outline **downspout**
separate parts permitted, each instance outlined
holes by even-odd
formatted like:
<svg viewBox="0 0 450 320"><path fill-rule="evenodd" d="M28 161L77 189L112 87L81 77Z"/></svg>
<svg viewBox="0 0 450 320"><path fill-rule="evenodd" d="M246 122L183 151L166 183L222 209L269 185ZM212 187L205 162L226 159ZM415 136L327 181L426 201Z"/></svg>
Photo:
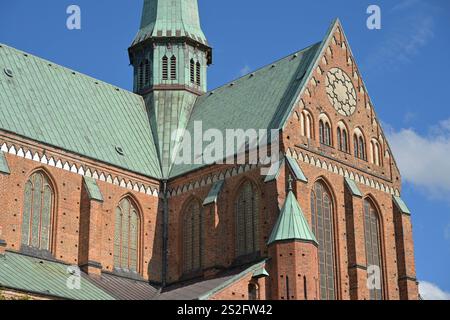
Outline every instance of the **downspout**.
<svg viewBox="0 0 450 320"><path fill-rule="evenodd" d="M168 257L168 225L169 221L168 208L168 199L167 180L163 180L163 238L162 251L163 249L162 256L162 287L165 287L167 283Z"/></svg>

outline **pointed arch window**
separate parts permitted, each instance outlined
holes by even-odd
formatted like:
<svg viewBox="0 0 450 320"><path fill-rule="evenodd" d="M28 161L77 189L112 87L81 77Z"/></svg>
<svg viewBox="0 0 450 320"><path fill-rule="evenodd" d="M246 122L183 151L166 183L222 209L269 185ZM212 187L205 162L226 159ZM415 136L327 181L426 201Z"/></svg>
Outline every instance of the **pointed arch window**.
<svg viewBox="0 0 450 320"><path fill-rule="evenodd" d="M132 272L138 272L138 267L139 259L138 252L139 248L140 222L139 214L136 206L130 198L124 198L115 209L115 224L114 247L114 266L117 270Z"/></svg>
<svg viewBox="0 0 450 320"><path fill-rule="evenodd" d="M173 57L172 55L170 63L171 67L171 75L170 73L171 80L176 80L177 78L177 59L174 55Z"/></svg>
<svg viewBox="0 0 450 320"><path fill-rule="evenodd" d="M252 301L259 300L259 290L258 285L254 283L250 283L248 286L248 300Z"/></svg>
<svg viewBox="0 0 450 320"><path fill-rule="evenodd" d="M322 118L319 122L319 133L320 143L324 145L331 146L331 140L332 142L331 135L331 128L329 122L325 121L323 121Z"/></svg>
<svg viewBox="0 0 450 320"><path fill-rule="evenodd" d="M348 153L348 137L347 130L342 126L344 125L340 124L339 125L337 129L337 134L338 146L339 150L344 152Z"/></svg>
<svg viewBox="0 0 450 320"><path fill-rule="evenodd" d="M333 300L336 298L335 293L335 277L334 254L333 206L330 193L322 182L318 182L314 185L314 189L311 194L312 228L319 244L319 257L320 289L320 296L322 300Z"/></svg>
<svg viewBox="0 0 450 320"><path fill-rule="evenodd" d="M364 221L366 254L367 262L367 267L371 266L375 267L379 272L380 277L376 283L371 284L375 284L374 288L369 289L370 297L371 300L380 300L383 298L382 293L382 267L381 256L380 233L379 216L377 211L373 203L369 199L365 199L364 204Z"/></svg>
<svg viewBox="0 0 450 320"><path fill-rule="evenodd" d="M367 160L366 148L364 139L362 133L358 130L354 135L354 156L362 160Z"/></svg>
<svg viewBox="0 0 450 320"><path fill-rule="evenodd" d="M162 59L162 79L164 80L168 80L168 72L169 74L168 67L168 57L166 56L165 55Z"/></svg>
<svg viewBox="0 0 450 320"><path fill-rule="evenodd" d="M199 62L197 62L196 65L196 82L197 86L200 86L201 84L201 66Z"/></svg>
<svg viewBox="0 0 450 320"><path fill-rule="evenodd" d="M258 217L259 213L259 195L256 189L250 181L246 181L239 190L235 205L236 227L236 248L237 256L243 256L255 253L259 251L259 230L258 225L259 221Z"/></svg>
<svg viewBox="0 0 450 320"><path fill-rule="evenodd" d="M190 201L183 214L183 271L185 274L200 270L202 266L203 250L203 209L201 203L197 200L194 199Z"/></svg>
<svg viewBox="0 0 450 320"><path fill-rule="evenodd" d="M47 176L42 172L37 172L32 174L25 185L24 204L22 223L21 240L22 245L28 247L40 250L51 251L51 239L52 223L54 211L54 191Z"/></svg>

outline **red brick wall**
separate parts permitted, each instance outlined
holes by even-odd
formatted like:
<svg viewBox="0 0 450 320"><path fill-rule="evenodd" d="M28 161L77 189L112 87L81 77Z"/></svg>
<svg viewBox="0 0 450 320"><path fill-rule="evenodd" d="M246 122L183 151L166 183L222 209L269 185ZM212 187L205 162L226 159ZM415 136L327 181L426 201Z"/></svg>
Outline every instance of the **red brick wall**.
<svg viewBox="0 0 450 320"><path fill-rule="evenodd" d="M53 185L56 197L51 250L55 258L69 264L79 265L85 263L88 256L87 251L93 250L86 242L89 235L87 227L89 220L88 216L91 207L95 207L96 217L94 222L97 233L97 243L95 256L99 258L97 262L102 264L105 271L113 271L114 211L120 200L126 196L132 197L138 205L141 215L141 232L140 247L141 251L140 272L144 278L159 282L161 278L161 241L157 233L161 223L161 218L158 214L158 197L148 195L117 186L113 184L96 180L104 199L103 203L89 203L83 184L83 179L81 175L10 154L5 154L11 171L11 175L1 175L1 190L0 207L2 211L0 215L0 224L3 236L9 250L20 250L21 240L21 228L24 192L24 186L29 176L37 170L43 170L50 179ZM131 179L136 178L122 171L121 177ZM156 181L146 181L157 187ZM114 173L117 169L109 168Z"/></svg>

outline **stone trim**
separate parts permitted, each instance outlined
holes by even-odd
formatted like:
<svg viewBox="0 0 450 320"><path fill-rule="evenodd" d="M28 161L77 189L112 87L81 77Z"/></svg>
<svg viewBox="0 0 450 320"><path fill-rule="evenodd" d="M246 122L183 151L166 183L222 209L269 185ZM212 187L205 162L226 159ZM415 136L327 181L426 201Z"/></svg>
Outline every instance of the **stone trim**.
<svg viewBox="0 0 450 320"><path fill-rule="evenodd" d="M396 196L400 196L399 190L373 179L365 176L356 172L350 171L343 167L339 166L328 163L324 160L317 159L312 156L302 152L297 152L290 147L285 154L290 157L305 163L311 165L352 180L356 182L374 189Z"/></svg>
<svg viewBox="0 0 450 320"><path fill-rule="evenodd" d="M90 167L86 165L82 165L74 162L75 161L68 161L55 155L47 157L46 155L11 143L4 142L1 146L0 150L6 153L30 160L53 167L97 180L115 185L122 188L152 196L159 197L159 189L149 185L145 185L141 183L123 178L113 173L110 174L107 172Z"/></svg>
<svg viewBox="0 0 450 320"><path fill-rule="evenodd" d="M212 185L212 184L221 180L225 180L232 177L245 173L258 168L258 165L254 164L247 164L245 165L240 165L236 167L220 171L220 173L212 174L192 181L183 185L173 188L168 191L168 196L169 198L180 195L187 192L198 189L203 187Z"/></svg>

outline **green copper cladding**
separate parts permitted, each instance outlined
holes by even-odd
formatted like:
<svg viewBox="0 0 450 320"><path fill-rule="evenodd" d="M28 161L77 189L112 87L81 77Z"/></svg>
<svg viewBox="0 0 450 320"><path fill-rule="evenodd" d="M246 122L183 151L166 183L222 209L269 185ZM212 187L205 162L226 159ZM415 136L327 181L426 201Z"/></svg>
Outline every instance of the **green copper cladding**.
<svg viewBox="0 0 450 320"><path fill-rule="evenodd" d="M361 199L362 195L362 194L357 185L356 182L347 177L345 179L345 183L347 187L348 187L351 192L353 196L360 197Z"/></svg>
<svg viewBox="0 0 450 320"><path fill-rule="evenodd" d="M411 215L411 211L410 210L406 204L401 197L397 196L393 196L393 200L398 209L404 214L409 215Z"/></svg>
<svg viewBox="0 0 450 320"><path fill-rule="evenodd" d="M177 37L186 37L207 46L207 40L201 28L197 0L145 0L143 10L140 29L133 42L133 46L150 38Z"/></svg>
<svg viewBox="0 0 450 320"><path fill-rule="evenodd" d="M97 183L95 179L89 177L83 176L84 183L88 192L89 198L90 200L94 200L99 202L103 202L104 200L101 192Z"/></svg>
<svg viewBox="0 0 450 320"><path fill-rule="evenodd" d="M93 284L85 274L81 273L80 277L74 276L72 282L70 277L77 274L71 272L72 268L67 265L57 262L49 261L9 252L4 255L0 256L0 288L4 288L41 295L71 300L115 300L112 296L107 293ZM79 280L79 290L76 286ZM70 285L74 285L73 289Z"/></svg>
<svg viewBox="0 0 450 320"><path fill-rule="evenodd" d="M296 240L318 243L307 221L293 192L289 190L289 192L276 224L269 239L268 244L269 245L279 241Z"/></svg>
<svg viewBox="0 0 450 320"><path fill-rule="evenodd" d="M0 129L35 141L149 177L160 178L161 174L159 160L145 106L142 97L111 85L10 47L0 44L0 106ZM3 71L4 67L10 69L13 76L8 76ZM123 150L123 155L117 152L118 146Z"/></svg>

